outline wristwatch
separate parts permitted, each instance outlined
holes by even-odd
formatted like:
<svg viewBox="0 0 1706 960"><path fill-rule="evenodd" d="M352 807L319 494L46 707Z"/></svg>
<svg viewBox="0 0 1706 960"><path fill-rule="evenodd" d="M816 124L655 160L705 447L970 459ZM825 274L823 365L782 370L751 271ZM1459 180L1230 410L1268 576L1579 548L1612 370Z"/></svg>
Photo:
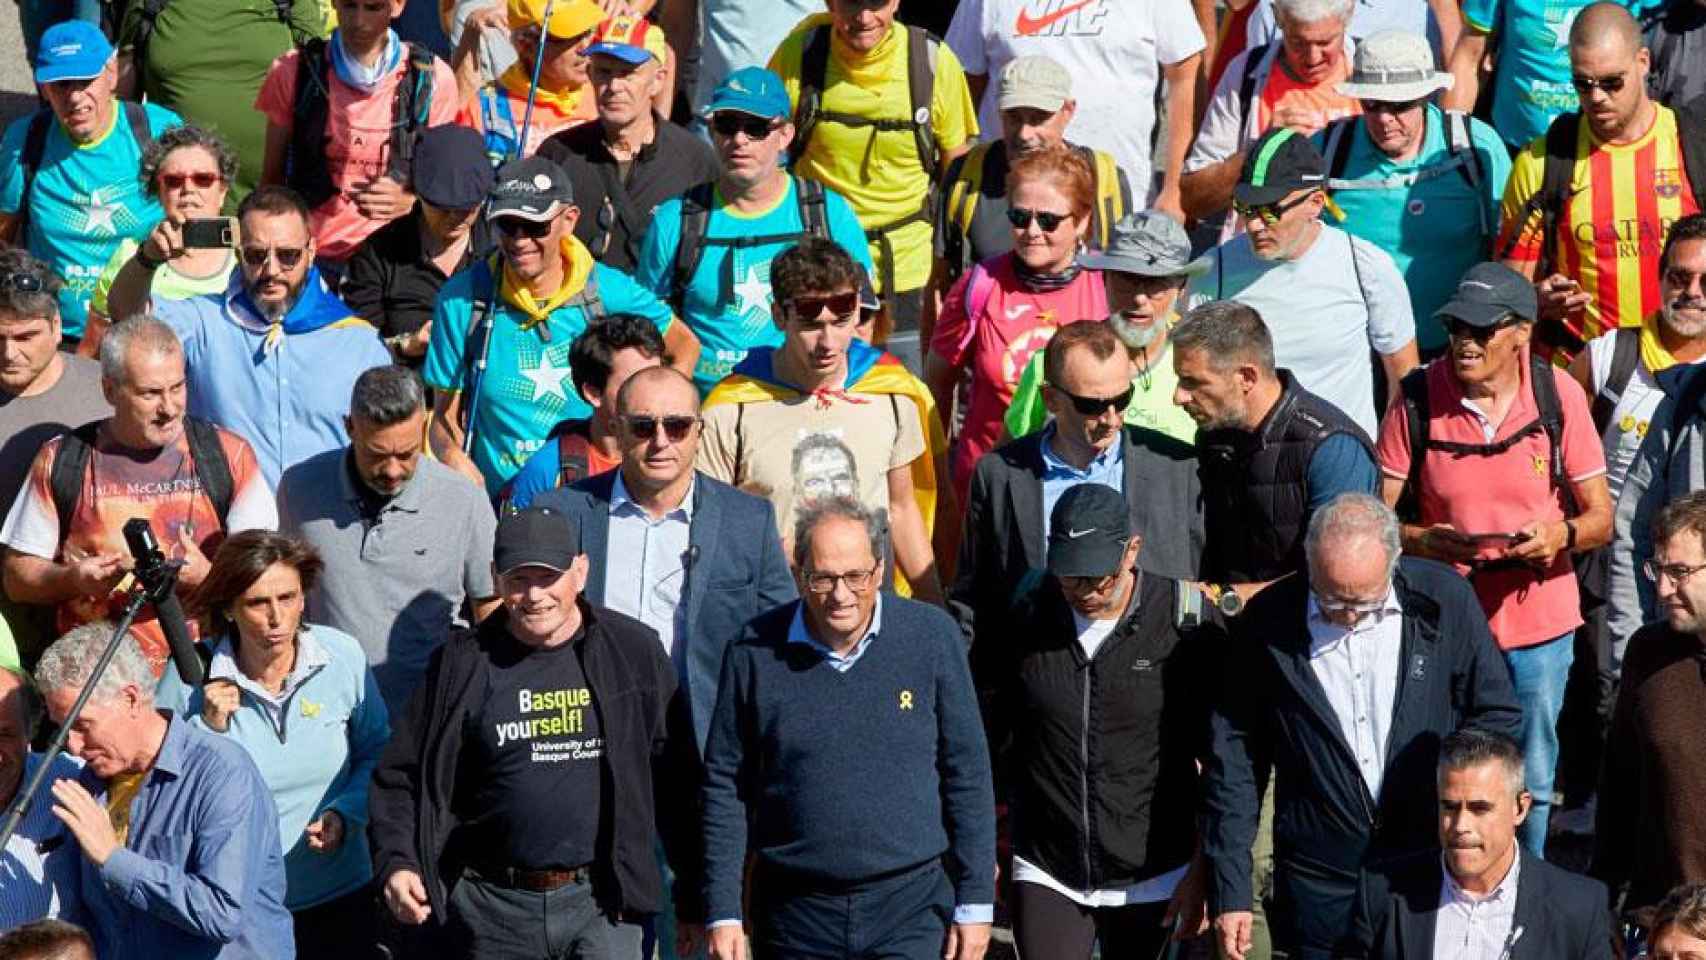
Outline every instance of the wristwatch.
<svg viewBox="0 0 1706 960"><path fill-rule="evenodd" d="M1201 583L1201 588L1203 593L1210 601L1216 609L1226 616L1230 617L1239 615L1244 607L1244 598L1234 590L1230 584L1219 584Z"/></svg>

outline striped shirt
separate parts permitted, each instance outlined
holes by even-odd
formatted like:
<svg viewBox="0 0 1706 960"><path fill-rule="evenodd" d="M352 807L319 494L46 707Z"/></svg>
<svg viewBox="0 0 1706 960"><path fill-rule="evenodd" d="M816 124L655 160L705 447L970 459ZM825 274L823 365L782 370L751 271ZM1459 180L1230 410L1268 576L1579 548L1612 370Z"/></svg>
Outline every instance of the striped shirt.
<svg viewBox="0 0 1706 960"><path fill-rule="evenodd" d="M78 779L82 764L63 753L54 759L50 774L26 812L16 833L10 838L0 856L0 931L50 916L76 922L84 920L79 891L83 856L75 839L52 812L51 784L59 779ZM43 759L39 754L26 754L22 789Z"/></svg>
<svg viewBox="0 0 1706 960"><path fill-rule="evenodd" d="M1666 235L1677 220L1700 209L1685 173L1675 113L1659 105L1654 123L1640 139L1627 144L1600 143L1585 122L1579 124L1577 153L1567 217L1561 216L1551 256L1555 271L1578 282L1591 299L1583 314L1568 317L1565 325L1584 340L1592 340L1602 332L1620 326L1635 326L1660 307L1658 264ZM1545 162L1545 136L1535 139L1515 160L1502 203L1503 230L1499 246L1502 250L1513 229L1525 231L1508 256L1516 262L1537 262L1541 257L1540 216L1532 215L1521 223L1524 205L1541 189Z"/></svg>

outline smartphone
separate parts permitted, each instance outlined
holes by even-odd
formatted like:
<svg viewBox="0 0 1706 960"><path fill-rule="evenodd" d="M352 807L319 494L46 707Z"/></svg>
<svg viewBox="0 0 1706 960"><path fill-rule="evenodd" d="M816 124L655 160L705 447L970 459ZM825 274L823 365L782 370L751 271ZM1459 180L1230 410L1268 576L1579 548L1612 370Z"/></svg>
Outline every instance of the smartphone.
<svg viewBox="0 0 1706 960"><path fill-rule="evenodd" d="M217 249L232 248L236 246L238 229L236 218L229 217L186 219L181 230L185 249Z"/></svg>
<svg viewBox="0 0 1706 960"><path fill-rule="evenodd" d="M1513 545L1523 542L1529 538L1525 534L1513 532L1506 533L1487 532L1489 533L1462 533L1463 537L1483 545Z"/></svg>

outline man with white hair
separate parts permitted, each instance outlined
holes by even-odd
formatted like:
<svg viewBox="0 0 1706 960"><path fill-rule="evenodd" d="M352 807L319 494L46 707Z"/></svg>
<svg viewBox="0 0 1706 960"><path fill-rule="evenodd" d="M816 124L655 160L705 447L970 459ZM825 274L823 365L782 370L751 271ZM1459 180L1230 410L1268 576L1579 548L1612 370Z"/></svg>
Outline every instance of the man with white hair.
<svg viewBox="0 0 1706 960"><path fill-rule="evenodd" d="M80 714L71 718L72 706L93 675L114 628L102 620L75 628L54 642L42 655L34 677L53 721L71 729L67 747L86 762L80 777L59 779L50 786L53 811L70 832L84 856L83 894L93 918L100 957L122 960L291 960L295 955L292 919L283 904L286 884L276 809L270 790L246 751L233 740L203 731L154 703L155 674L134 635L126 633Z"/></svg>
<svg viewBox="0 0 1706 960"><path fill-rule="evenodd" d="M1334 120L1361 112L1358 101L1337 91L1336 85L1349 77L1352 45L1345 32L1355 7L1355 0L1275 0L1272 8L1281 33L1277 40L1241 53L1231 61L1221 75L1192 148L1182 167L1181 200L1184 212L1200 220L1230 209L1234 190L1250 146L1269 129L1285 127L1310 136ZM1244 227L1232 217L1221 234L1224 240Z"/></svg>
<svg viewBox="0 0 1706 960"><path fill-rule="evenodd" d="M1446 349L1445 328L1431 315L1451 296L1453 279L1489 255L1499 227L1501 198L1512 163L1496 130L1460 111L1441 110L1431 102L1435 93L1452 88L1453 76L1434 69L1433 52L1423 35L1390 29L1366 38L1358 47L1349 81L1337 85L1337 92L1360 101L1363 114L1334 121L1313 137L1327 162L1328 188L1344 214L1343 230L1388 252L1405 279L1421 354L1428 358Z"/></svg>
<svg viewBox="0 0 1706 960"><path fill-rule="evenodd" d="M1276 805L1274 822L1275 900L1285 908L1269 913L1275 947L1297 960L1326 959L1348 929L1359 870L1375 859L1434 848L1437 813L1434 768L1437 740L1466 726L1516 735L1522 714L1474 593L1462 579L1442 564L1401 555L1397 516L1374 496L1352 493L1339 496L1312 515L1306 539L1307 569L1256 594L1236 621L1227 660L1247 665L1233 674L1212 713L1203 850L1213 867L1209 902L1221 946L1230 960L1244 960L1251 943L1251 845L1255 838L1260 798L1253 757L1271 757Z"/></svg>

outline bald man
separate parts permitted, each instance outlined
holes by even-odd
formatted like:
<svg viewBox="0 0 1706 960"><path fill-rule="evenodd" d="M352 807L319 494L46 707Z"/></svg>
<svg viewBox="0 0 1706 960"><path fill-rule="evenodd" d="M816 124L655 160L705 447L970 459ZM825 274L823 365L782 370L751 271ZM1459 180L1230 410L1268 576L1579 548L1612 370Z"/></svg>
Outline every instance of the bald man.
<svg viewBox="0 0 1706 960"><path fill-rule="evenodd" d="M79 921L84 920L79 893L82 863L78 848L61 821L52 814L53 804L45 787L25 815L16 834L8 840L0 856L0 875L0 931L45 917L59 917ZM42 762L51 765L47 783L78 777L81 765L63 753L47 759L27 751L36 711L22 675L0 668L0 816L9 811L25 781Z"/></svg>
<svg viewBox="0 0 1706 960"><path fill-rule="evenodd" d="M1696 196L1706 191L1706 183L1691 185L1677 113L1649 99L1647 85L1650 60L1635 19L1618 3L1598 2L1581 9L1569 33L1571 76L1582 110L1561 115L1515 159L1502 205L1503 228L1497 253L1505 263L1535 281L1541 310L1533 341L1542 353L1572 357L1603 330L1642 324L1660 308L1658 285L1652 282L1671 223L1700 209Z"/></svg>

